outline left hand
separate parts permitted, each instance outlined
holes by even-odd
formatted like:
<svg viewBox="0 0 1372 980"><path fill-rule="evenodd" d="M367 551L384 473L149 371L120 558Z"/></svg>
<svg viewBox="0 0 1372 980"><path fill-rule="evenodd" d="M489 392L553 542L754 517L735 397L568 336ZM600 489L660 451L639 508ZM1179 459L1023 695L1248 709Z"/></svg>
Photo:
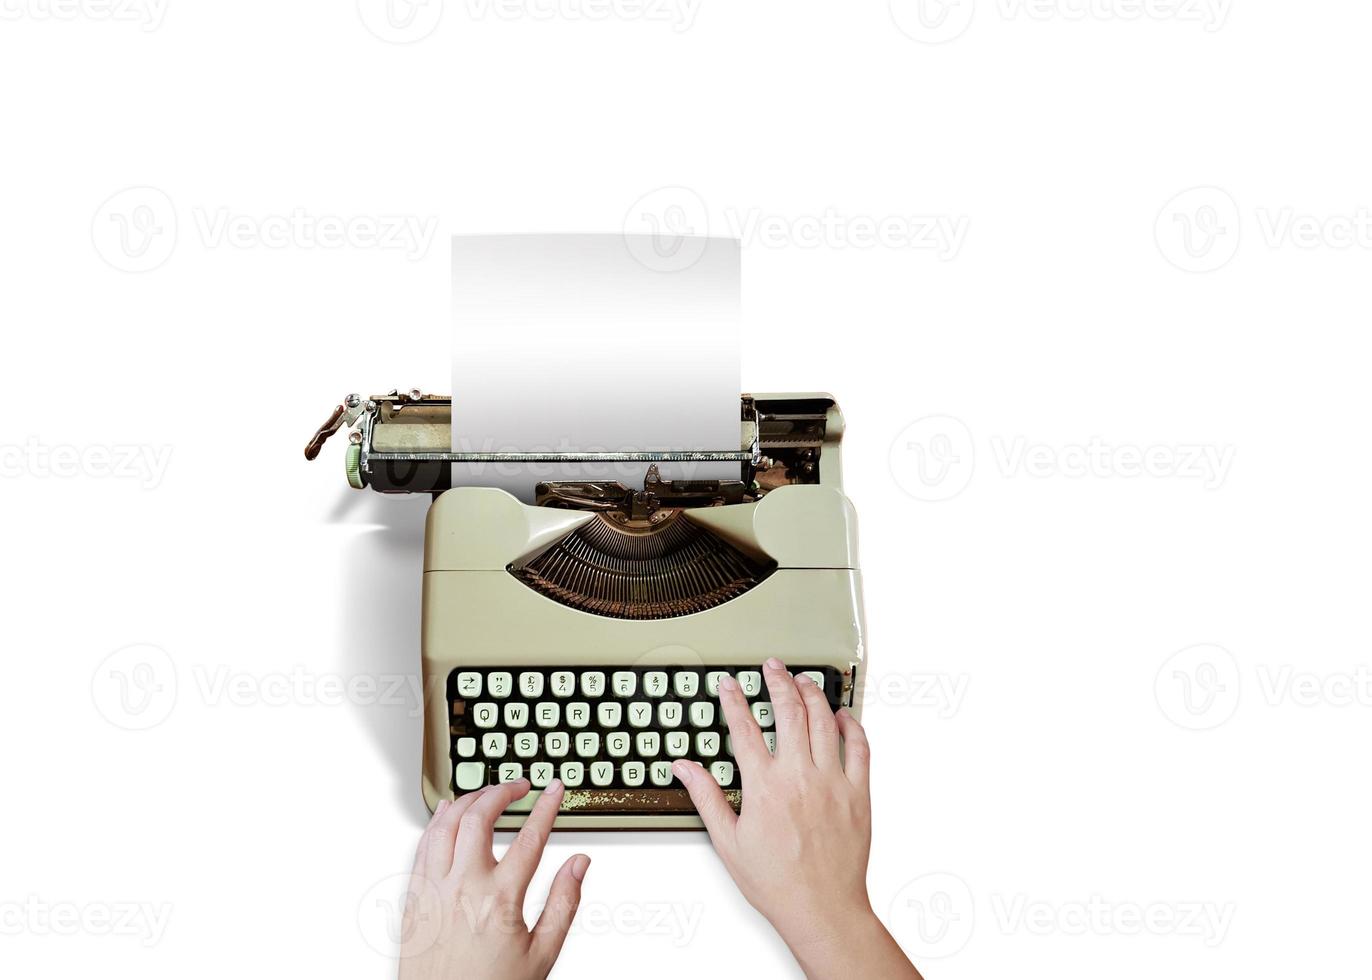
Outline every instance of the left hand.
<svg viewBox="0 0 1372 980"><path fill-rule="evenodd" d="M544 911L531 931L525 922L522 909L528 886L539 864L564 791L556 779L545 789L505 855L498 862L493 855L493 827L502 812L531 789L528 780L492 785L439 805L418 844L405 912L400 969L400 980L541 980L548 975L560 951L577 908L589 857L578 853L565 862L554 879Z"/></svg>

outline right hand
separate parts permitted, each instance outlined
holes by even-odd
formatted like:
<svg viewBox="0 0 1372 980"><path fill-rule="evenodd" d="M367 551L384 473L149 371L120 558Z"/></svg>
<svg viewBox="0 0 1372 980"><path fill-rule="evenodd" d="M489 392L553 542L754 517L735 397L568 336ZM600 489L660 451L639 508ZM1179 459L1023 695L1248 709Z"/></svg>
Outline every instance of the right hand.
<svg viewBox="0 0 1372 980"><path fill-rule="evenodd" d="M725 866L749 903L770 921L810 976L919 977L871 910L865 883L871 836L868 742L861 725L843 708L835 716L818 686L802 673L793 680L781 662L772 657L763 668L775 718L776 754L770 754L738 683L730 674L721 677L719 695L743 786L743 807L736 816L715 779L696 763L678 760L672 770L686 787Z"/></svg>

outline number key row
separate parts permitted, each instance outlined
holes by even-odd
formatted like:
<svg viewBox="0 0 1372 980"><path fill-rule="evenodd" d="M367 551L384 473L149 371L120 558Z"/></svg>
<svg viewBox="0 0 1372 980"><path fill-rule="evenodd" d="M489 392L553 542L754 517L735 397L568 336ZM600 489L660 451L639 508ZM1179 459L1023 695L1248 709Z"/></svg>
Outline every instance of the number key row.
<svg viewBox="0 0 1372 980"><path fill-rule="evenodd" d="M573 671L550 671L546 678L543 672L529 671L518 673L518 694L526 698L542 697L546 689L554 698L565 699L580 693L582 697L597 698L606 694L606 671L584 671L579 676ZM485 695L495 698L507 698L515 692L515 675L510 671L497 671L484 675L478 671L458 671L455 692L464 699L473 699ZM701 678L698 671L648 671L642 674L642 694L656 699L672 694L680 698L693 698L699 693ZM639 675L632 671L615 671L610 674L609 689L616 697L630 698L639 692ZM760 671L739 671L736 676L745 697L755 697L763 690ZM705 691L711 697L718 697L720 679L729 671L705 671ZM809 670L816 683L823 684L823 673Z"/></svg>

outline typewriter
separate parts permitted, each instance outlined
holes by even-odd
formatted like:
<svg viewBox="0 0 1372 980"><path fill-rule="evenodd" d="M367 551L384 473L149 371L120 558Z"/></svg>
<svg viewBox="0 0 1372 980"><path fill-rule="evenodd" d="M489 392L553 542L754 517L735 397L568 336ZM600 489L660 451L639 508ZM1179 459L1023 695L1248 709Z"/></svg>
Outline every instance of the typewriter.
<svg viewBox="0 0 1372 980"><path fill-rule="evenodd" d="M425 688L422 791L429 808L494 782L528 778L534 790L499 819L498 828L518 828L543 786L558 777L567 787L555 826L564 829L688 829L702 826L689 797L670 772L676 757L697 760L719 783L736 810L743 792L717 698L719 677L735 675L770 746L775 746L771 707L758 665L773 654L817 681L831 703L859 714L865 631L853 507L842 492L840 446L845 424L833 397L820 393L741 395L739 446L712 452L578 453L454 453L451 398L399 390L369 398L350 394L309 441L304 455L313 460L331 434L348 429L345 468L352 488L434 495L427 519L423 577L422 660ZM606 481L537 482L529 505L500 488L452 485L452 462L610 462L644 467L641 487ZM658 463L722 461L739 465L738 480L663 479Z"/></svg>

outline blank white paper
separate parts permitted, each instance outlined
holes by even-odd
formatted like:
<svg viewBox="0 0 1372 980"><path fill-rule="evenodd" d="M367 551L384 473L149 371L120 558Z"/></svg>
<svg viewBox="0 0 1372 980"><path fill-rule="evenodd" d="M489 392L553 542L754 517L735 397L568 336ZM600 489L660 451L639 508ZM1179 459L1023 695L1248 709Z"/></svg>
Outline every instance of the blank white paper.
<svg viewBox="0 0 1372 980"><path fill-rule="evenodd" d="M688 266L664 271L640 260L655 243L642 237L618 235L457 236L452 240L453 330L453 449L457 452L576 452L685 450L738 451L740 440L740 367L739 354L740 248L736 239L691 239ZM453 486L497 486L530 503L537 481L612 479L639 488L649 463L462 463L453 463ZM738 479L738 463L659 463L665 478Z"/></svg>

